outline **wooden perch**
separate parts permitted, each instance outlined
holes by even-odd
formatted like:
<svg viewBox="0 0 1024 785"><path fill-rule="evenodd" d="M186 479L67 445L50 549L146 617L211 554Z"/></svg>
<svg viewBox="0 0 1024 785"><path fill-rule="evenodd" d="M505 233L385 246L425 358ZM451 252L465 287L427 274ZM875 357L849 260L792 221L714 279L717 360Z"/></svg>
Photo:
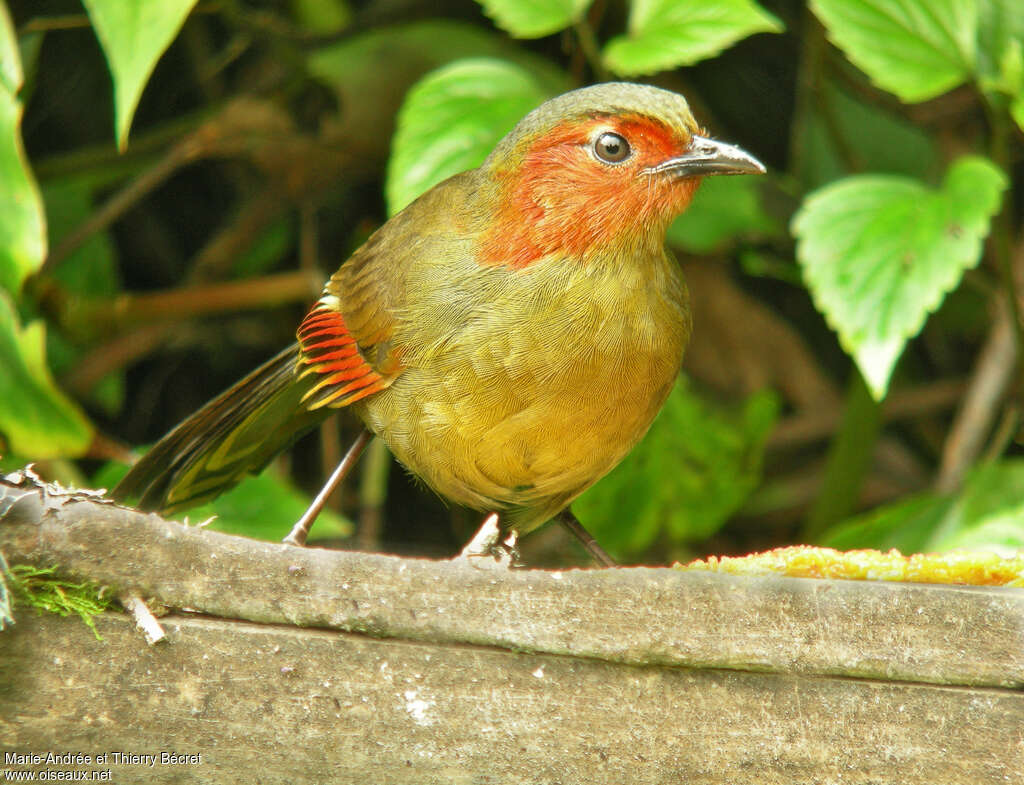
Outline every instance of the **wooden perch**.
<svg viewBox="0 0 1024 785"><path fill-rule="evenodd" d="M0 506L0 549L11 564L56 565L61 576L108 586L112 592L179 610L160 619L167 641L150 648L129 617L110 613L96 621L103 643L77 620L37 616L21 608L14 627L0 634L0 748L21 753L108 752L202 754L200 763L108 766L114 782L593 783L842 783L926 785L1021 782L1024 761L1024 590L742 577L647 568L559 571L481 569L470 564L292 547L208 532L82 497L55 497L38 488Z"/></svg>

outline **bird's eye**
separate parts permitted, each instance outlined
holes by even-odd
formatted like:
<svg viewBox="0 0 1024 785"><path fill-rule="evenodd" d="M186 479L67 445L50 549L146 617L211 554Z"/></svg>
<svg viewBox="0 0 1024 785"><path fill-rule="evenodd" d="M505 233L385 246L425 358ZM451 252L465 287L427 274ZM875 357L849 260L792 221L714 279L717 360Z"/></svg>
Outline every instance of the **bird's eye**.
<svg viewBox="0 0 1024 785"><path fill-rule="evenodd" d="M617 133L605 132L596 139L593 145L595 155L601 160L607 163L619 163L630 157L631 149L626 139Z"/></svg>

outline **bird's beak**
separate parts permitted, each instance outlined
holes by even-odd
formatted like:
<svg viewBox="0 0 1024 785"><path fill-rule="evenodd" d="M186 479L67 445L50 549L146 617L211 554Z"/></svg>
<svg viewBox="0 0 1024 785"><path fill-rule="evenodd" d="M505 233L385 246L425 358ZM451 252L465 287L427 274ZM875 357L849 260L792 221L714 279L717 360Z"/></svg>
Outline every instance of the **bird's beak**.
<svg viewBox="0 0 1024 785"><path fill-rule="evenodd" d="M669 159L647 170L651 173L663 173L677 177L746 174L762 174L766 172L766 168L761 162L739 147L702 136L694 135L689 148L683 155Z"/></svg>

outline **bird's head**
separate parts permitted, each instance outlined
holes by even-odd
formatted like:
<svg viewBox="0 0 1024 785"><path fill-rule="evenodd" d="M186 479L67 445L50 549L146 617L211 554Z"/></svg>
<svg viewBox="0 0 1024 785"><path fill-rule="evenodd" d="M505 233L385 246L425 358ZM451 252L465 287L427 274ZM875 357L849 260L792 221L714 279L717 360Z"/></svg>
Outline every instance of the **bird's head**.
<svg viewBox="0 0 1024 785"><path fill-rule="evenodd" d="M496 147L480 169L494 182L498 209L481 245L481 262L520 268L551 254L584 260L595 252L662 244L668 223L687 207L702 177L710 175L764 173L763 165L741 149L706 137L695 121L683 96L647 85L608 83L576 90L551 99L526 116Z"/></svg>

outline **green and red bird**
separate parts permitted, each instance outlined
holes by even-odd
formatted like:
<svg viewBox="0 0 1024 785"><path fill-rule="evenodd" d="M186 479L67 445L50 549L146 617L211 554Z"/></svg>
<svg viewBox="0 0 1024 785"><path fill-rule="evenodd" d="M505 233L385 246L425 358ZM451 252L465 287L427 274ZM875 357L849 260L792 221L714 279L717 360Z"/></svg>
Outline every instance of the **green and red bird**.
<svg viewBox="0 0 1024 785"><path fill-rule="evenodd" d="M682 96L643 84L607 83L576 90L547 101L520 121L477 169L461 173L435 186L382 226L326 283L322 296L301 324L293 344L177 427L140 460L114 491L117 498L137 497L141 508L169 512L205 502L262 467L301 434L341 407L352 410L404 466L444 497L471 508L499 514L502 528L522 535L552 518L618 463L644 435L676 381L690 330L688 295L679 267L665 247L666 227L688 204L704 175L763 173L764 167L742 149L705 137Z"/></svg>

